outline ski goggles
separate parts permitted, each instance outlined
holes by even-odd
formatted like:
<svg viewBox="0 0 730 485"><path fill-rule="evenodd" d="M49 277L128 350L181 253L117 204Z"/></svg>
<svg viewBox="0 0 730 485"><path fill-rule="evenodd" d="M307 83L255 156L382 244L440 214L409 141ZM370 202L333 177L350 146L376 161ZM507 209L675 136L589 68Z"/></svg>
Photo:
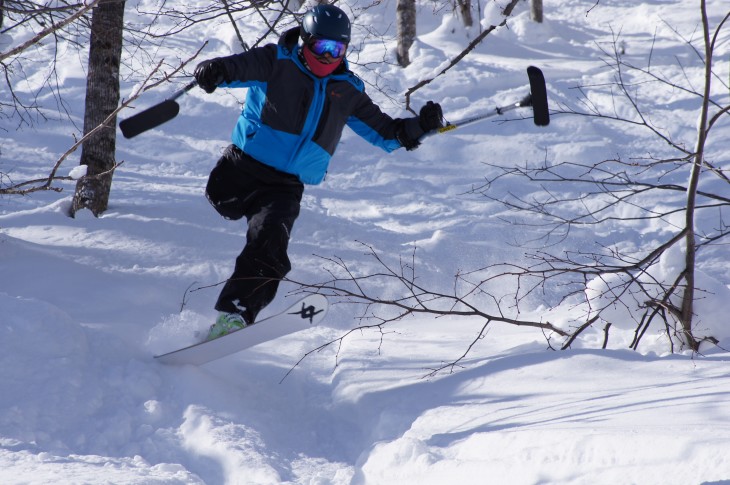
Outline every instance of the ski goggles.
<svg viewBox="0 0 730 485"><path fill-rule="evenodd" d="M343 56L347 48L347 43L339 41L327 39L315 38L308 43L308 45L311 51L318 56L323 56L329 53L334 58L339 58Z"/></svg>

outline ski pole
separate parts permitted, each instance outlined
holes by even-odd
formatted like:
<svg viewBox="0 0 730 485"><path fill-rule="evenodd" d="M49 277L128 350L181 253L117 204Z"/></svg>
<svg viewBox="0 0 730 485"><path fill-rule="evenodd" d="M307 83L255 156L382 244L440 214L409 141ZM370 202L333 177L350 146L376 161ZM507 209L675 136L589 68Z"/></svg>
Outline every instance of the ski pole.
<svg viewBox="0 0 730 485"><path fill-rule="evenodd" d="M121 121L119 125L123 135L126 138L131 138L171 120L178 115L180 109L179 105L175 100L190 90L197 85L197 81L193 80L163 101L127 119Z"/></svg>
<svg viewBox="0 0 730 485"><path fill-rule="evenodd" d="M530 82L531 92L518 102L507 106L495 108L487 112L457 121L453 122L448 122L445 126L429 132L422 136L421 140L434 135L446 133L456 129L485 119L491 117L501 115L507 112L518 108L529 107L533 108L533 120L536 126L549 126L549 114L546 89L544 77L541 70L533 65L527 68L528 77Z"/></svg>
<svg viewBox="0 0 730 485"><path fill-rule="evenodd" d="M492 117L497 116L521 107L528 107L532 106L531 101L531 95L529 94L519 102L503 107L498 107L486 112L467 118L452 122L448 122L445 126L432 131L425 134L422 139L438 134L442 134L483 120Z"/></svg>

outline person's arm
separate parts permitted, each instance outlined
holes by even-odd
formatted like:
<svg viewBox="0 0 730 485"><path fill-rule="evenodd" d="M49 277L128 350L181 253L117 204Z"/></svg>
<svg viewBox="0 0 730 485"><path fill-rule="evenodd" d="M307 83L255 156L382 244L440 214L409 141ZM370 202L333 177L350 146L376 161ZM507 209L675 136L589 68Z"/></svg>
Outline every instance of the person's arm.
<svg viewBox="0 0 730 485"><path fill-rule="evenodd" d="M237 87L253 81L265 81L271 73L276 56L276 45L268 45L263 47L255 48L243 53L225 57L216 58L201 62L196 68L194 74L199 86L208 93L212 93L218 86L231 87Z"/></svg>
<svg viewBox="0 0 730 485"><path fill-rule="evenodd" d="M361 92L361 99L353 115L348 121L348 126L359 135L374 145L378 146L389 152L401 147L412 150L419 146L419 140L425 133L443 126L443 117L440 105L431 101L422 107L418 116L404 119L394 119L383 113L365 93Z"/></svg>

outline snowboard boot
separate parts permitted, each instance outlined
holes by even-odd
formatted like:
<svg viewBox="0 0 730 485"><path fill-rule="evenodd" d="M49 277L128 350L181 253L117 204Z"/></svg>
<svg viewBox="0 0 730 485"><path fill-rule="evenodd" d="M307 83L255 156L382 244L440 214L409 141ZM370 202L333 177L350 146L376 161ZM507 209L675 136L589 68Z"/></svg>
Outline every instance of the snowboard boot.
<svg viewBox="0 0 730 485"><path fill-rule="evenodd" d="M215 339L237 330L239 330L247 326L247 323L241 315L236 313L227 313L221 312L218 317L215 323L211 326L209 331L205 340L207 341Z"/></svg>

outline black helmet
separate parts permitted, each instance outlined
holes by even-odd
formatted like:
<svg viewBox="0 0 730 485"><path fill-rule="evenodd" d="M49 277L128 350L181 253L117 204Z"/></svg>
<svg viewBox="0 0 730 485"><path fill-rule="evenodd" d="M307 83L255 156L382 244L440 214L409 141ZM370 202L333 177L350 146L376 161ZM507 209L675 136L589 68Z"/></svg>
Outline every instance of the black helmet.
<svg viewBox="0 0 730 485"><path fill-rule="evenodd" d="M351 30L350 26L350 22L344 11L333 5L318 5L307 12L304 16L301 23L300 34L303 41L306 42L313 37L335 40L349 43Z"/></svg>

